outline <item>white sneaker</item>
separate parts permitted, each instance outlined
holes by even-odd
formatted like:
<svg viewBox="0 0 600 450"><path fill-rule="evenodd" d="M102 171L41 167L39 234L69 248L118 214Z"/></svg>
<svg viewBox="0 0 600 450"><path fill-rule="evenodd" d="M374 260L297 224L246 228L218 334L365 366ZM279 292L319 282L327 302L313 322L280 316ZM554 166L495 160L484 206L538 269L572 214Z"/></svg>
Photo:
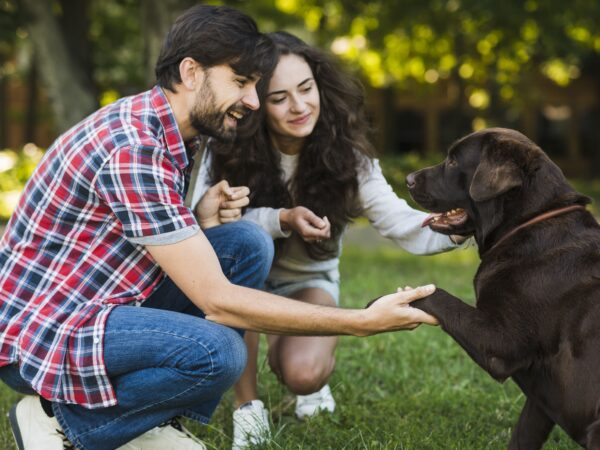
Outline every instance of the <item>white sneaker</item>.
<svg viewBox="0 0 600 450"><path fill-rule="evenodd" d="M265 443L271 438L268 416L268 411L261 400L253 400L242 405L233 412L233 439L232 450L241 450Z"/></svg>
<svg viewBox="0 0 600 450"><path fill-rule="evenodd" d="M196 437L179 422L175 417L174 419L150 430L126 444L116 450L206 450L204 443Z"/></svg>
<svg viewBox="0 0 600 450"><path fill-rule="evenodd" d="M333 413L336 405L329 386L325 385L320 391L307 395L298 395L297 398L295 410L296 417L301 420L311 417L322 411Z"/></svg>
<svg viewBox="0 0 600 450"><path fill-rule="evenodd" d="M9 420L13 435L19 450L62 450L66 448L74 448L65 436L56 418L50 417L44 412L39 397L35 396L26 396L14 405L8 413Z"/></svg>

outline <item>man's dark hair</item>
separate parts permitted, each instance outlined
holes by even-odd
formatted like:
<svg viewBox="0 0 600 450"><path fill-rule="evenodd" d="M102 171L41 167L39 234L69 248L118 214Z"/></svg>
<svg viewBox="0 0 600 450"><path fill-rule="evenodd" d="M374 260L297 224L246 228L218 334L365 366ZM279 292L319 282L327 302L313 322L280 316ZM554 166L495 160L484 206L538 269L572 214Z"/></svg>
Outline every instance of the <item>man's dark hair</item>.
<svg viewBox="0 0 600 450"><path fill-rule="evenodd" d="M166 37L155 68L155 72L158 84L162 87L174 91L174 85L181 82L179 64L185 57L191 57L206 69L216 65L229 64L236 73L245 76L257 75L262 76L270 73L275 66L276 58L273 44L269 38L259 32L255 21L236 9L224 6L195 5L177 18Z"/></svg>

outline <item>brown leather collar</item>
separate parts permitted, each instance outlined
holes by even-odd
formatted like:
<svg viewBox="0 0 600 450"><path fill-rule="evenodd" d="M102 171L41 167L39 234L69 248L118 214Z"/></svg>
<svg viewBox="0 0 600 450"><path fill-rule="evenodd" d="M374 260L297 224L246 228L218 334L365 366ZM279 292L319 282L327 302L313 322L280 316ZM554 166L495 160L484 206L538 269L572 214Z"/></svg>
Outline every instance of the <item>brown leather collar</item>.
<svg viewBox="0 0 600 450"><path fill-rule="evenodd" d="M541 214L518 226L513 229L501 237L492 247L488 249L485 253L488 253L498 246L504 241L515 234L522 229L545 220L554 217L573 211L578 210L586 210L585 206L579 205L572 205L570 206L561 208L549 211L545 213Z"/></svg>

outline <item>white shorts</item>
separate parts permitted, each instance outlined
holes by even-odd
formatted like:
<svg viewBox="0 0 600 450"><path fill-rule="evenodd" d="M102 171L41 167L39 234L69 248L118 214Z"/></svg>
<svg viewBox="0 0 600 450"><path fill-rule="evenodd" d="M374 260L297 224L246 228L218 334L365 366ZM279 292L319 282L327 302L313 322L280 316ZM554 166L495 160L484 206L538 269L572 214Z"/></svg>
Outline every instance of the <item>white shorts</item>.
<svg viewBox="0 0 600 450"><path fill-rule="evenodd" d="M318 288L322 289L331 295L331 296L339 307L340 278L337 270L326 272L307 273L278 268L276 269L276 277L269 276L265 284L265 290L271 293L282 296L288 297L298 291L307 288Z"/></svg>

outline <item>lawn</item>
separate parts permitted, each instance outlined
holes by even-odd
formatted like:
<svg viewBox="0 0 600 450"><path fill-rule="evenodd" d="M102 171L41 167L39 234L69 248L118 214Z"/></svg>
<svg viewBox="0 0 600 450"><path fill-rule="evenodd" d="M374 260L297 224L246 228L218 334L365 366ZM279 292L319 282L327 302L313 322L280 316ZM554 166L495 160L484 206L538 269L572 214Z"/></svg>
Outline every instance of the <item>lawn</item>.
<svg viewBox="0 0 600 450"><path fill-rule="evenodd" d="M524 402L524 397L511 381L500 385L473 363L459 347L437 327L423 326L414 331L385 334L367 338L341 337L337 356L337 367L330 384L339 406L333 415L325 415L301 423L293 417L294 398L280 386L264 364L260 375L262 396L271 412L275 439L263 448L270 449L398 449L490 450L506 448L511 429ZM416 257L394 248L369 248L347 245L342 260L342 301L344 307L361 307L373 297L393 291L398 286L423 284L433 282L470 302L474 299L471 281L478 263L477 253L472 249L428 257ZM227 393L209 427L188 424L213 449L228 449L231 444L231 393ZM0 392L0 449L15 449L5 413L18 396L2 385ZM555 429L545 449L579 449L563 432Z"/></svg>
<svg viewBox="0 0 600 450"><path fill-rule="evenodd" d="M412 332L400 332L365 338L341 337L337 356L337 368L330 383L338 405L336 412L302 423L293 417L294 398L279 385L263 362L260 376L262 396L271 412L275 439L263 448L272 449L427 449L487 450L505 448L512 430L525 398L511 381L499 384L476 366L456 344L438 328L424 326ZM416 257L394 248L378 246L372 249L364 242L360 245L346 245L342 259L342 307L362 307L372 298L395 290L398 286L426 284L433 282L467 301L475 301L471 282L479 260L473 248L429 257ZM232 396L228 393L218 408L210 427L188 425L206 441L210 448L225 449L231 446L231 410ZM412 161L410 155L400 160L384 160L384 170L388 179L400 195L406 198L404 179L408 172L425 164L419 160ZM0 450L15 449L5 413L19 396L0 384ZM600 216L600 179L573 181L575 187L593 198L594 202L589 208L596 216ZM562 431L555 429L545 449L579 449ZM0 193L19 186L16 168L10 178L0 179ZM15 167L25 170L29 160ZM5 214L0 197L0 219Z"/></svg>

